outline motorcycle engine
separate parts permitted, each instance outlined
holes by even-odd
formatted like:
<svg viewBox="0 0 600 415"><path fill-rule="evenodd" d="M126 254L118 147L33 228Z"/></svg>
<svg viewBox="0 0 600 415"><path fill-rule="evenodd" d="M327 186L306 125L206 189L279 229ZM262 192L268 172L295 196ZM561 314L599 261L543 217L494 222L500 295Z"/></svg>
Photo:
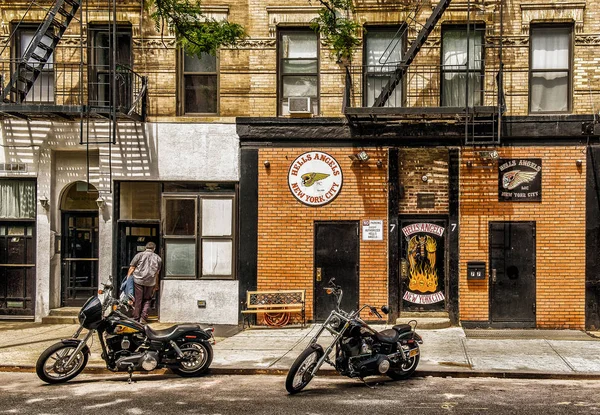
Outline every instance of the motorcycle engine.
<svg viewBox="0 0 600 415"><path fill-rule="evenodd" d="M127 370L130 368L133 370L139 370L150 371L154 369L158 366L159 361L159 357L158 352L152 351L147 351L143 353L138 353L132 354L128 356L123 357L116 361L116 365L119 370Z"/></svg>

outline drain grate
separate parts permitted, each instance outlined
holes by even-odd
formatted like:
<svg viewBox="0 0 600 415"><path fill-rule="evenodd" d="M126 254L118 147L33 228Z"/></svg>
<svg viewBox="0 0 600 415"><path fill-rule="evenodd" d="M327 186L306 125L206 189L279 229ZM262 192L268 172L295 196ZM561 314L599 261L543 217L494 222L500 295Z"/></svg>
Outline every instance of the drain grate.
<svg viewBox="0 0 600 415"><path fill-rule="evenodd" d="M495 340L502 339L518 339L525 340L532 339L555 340L590 341L599 340L600 339L592 336L584 332L576 330L548 330L526 329L464 329L466 337L472 339L491 339Z"/></svg>

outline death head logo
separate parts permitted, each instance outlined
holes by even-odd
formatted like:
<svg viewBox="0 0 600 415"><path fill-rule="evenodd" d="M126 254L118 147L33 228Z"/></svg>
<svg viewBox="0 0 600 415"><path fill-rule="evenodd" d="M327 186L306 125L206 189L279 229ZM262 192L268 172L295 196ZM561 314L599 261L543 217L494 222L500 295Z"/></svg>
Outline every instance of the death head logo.
<svg viewBox="0 0 600 415"><path fill-rule="evenodd" d="M535 178L539 172L537 171L531 171L513 170L503 174L502 180L502 185L504 189L510 190L514 189L520 185L525 183L532 182Z"/></svg>
<svg viewBox="0 0 600 415"><path fill-rule="evenodd" d="M312 172L301 175L302 183L305 187L309 187L316 183L317 182L322 180L330 176L329 174Z"/></svg>

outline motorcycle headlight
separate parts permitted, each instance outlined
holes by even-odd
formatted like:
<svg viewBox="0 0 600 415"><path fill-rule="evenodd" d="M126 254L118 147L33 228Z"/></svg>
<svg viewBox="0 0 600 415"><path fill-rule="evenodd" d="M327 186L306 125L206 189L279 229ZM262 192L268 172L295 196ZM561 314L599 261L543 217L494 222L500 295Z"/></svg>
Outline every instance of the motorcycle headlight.
<svg viewBox="0 0 600 415"><path fill-rule="evenodd" d="M338 316L334 316L330 319L329 324L329 326L336 331L338 331L342 329L343 323L339 317Z"/></svg>

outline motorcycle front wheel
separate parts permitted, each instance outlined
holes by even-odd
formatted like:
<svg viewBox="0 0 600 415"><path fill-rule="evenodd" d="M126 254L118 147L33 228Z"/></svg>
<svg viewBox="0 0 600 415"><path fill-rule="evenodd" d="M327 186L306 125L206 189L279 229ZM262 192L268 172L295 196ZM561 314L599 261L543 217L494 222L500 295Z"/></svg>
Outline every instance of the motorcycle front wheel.
<svg viewBox="0 0 600 415"><path fill-rule="evenodd" d="M324 352L320 346L316 347L309 347L302 352L293 363L287 375L285 386L289 394L295 394L302 390L312 379L311 373L318 361L323 355Z"/></svg>
<svg viewBox="0 0 600 415"><path fill-rule="evenodd" d="M183 355L183 358L178 366L170 368L172 371L177 374L184 377L189 377L198 376L207 372L212 361L213 357L213 351L211 346L209 343L199 342L186 342L181 345L180 349Z"/></svg>
<svg viewBox="0 0 600 415"><path fill-rule="evenodd" d="M387 373L389 377L395 380L401 380L409 378L415 371L418 365L420 358L420 353L410 358L405 362L401 362L398 366L391 367Z"/></svg>
<svg viewBox="0 0 600 415"><path fill-rule="evenodd" d="M43 381L50 384L62 383L74 378L84 369L88 361L88 354L82 350L75 357L67 367L67 362L76 350L78 344L74 343L65 344L61 342L51 346L40 355L36 364L36 372L39 378Z"/></svg>

